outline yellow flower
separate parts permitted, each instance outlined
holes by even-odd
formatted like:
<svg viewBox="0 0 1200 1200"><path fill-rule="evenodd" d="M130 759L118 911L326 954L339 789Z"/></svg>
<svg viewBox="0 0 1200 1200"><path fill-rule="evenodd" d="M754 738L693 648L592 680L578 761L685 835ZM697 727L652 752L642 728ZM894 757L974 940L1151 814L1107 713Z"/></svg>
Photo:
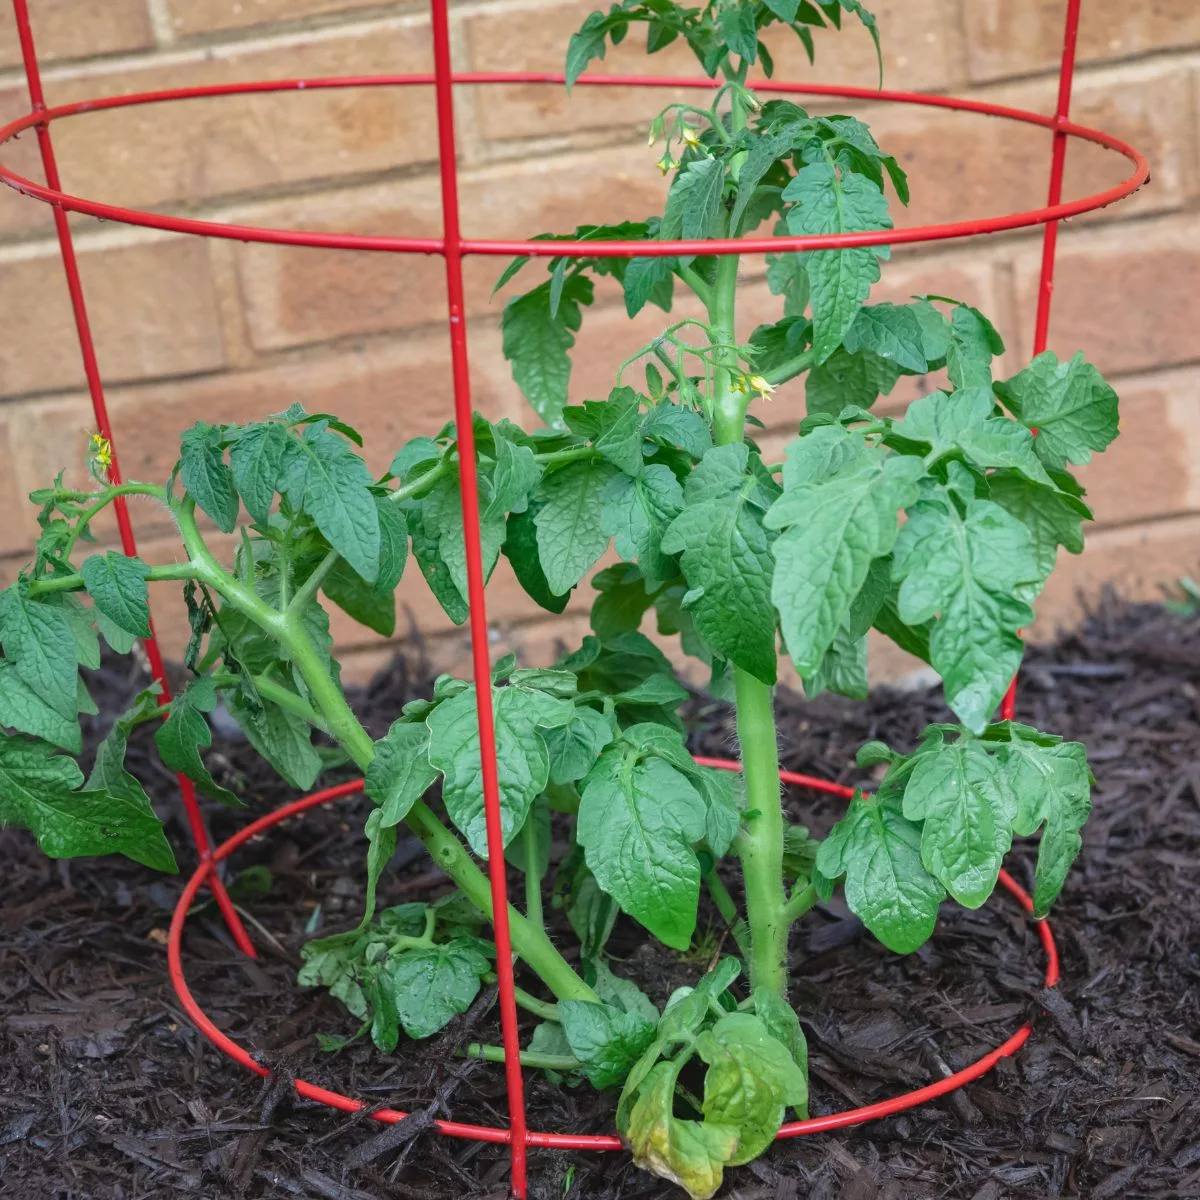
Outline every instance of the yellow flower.
<svg viewBox="0 0 1200 1200"><path fill-rule="evenodd" d="M769 400L775 389L765 378L759 375L754 375L748 378L749 388L763 401Z"/></svg>
<svg viewBox="0 0 1200 1200"><path fill-rule="evenodd" d="M684 126L681 133L682 141L690 148L694 150L700 150L704 149L703 144L698 134L690 127Z"/></svg>
<svg viewBox="0 0 1200 1200"><path fill-rule="evenodd" d="M663 175L667 175L677 164L674 162L669 153L667 153L656 163Z"/></svg>
<svg viewBox="0 0 1200 1200"><path fill-rule="evenodd" d="M94 464L106 470L111 469L113 458L111 442L99 433L91 435L89 449L89 457Z"/></svg>

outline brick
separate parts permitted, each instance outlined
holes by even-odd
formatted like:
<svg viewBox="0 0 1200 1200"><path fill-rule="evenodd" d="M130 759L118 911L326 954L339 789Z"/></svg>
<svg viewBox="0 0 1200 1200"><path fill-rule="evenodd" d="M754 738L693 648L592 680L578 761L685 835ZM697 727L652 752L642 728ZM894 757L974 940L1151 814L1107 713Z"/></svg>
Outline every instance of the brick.
<svg viewBox="0 0 1200 1200"><path fill-rule="evenodd" d="M220 368L224 359L206 248L199 240L168 238L132 245L80 247L79 262L103 378L109 383L158 375L174 375ZM75 328L55 243L30 255L17 256L2 265L5 283L0 299L0 326L5 332L0 347L0 396L78 387L83 379Z"/></svg>
<svg viewBox="0 0 1200 1200"><path fill-rule="evenodd" d="M475 96L481 131L494 140L575 133L579 130L647 123L664 104L690 97L682 90L613 88L580 89L570 100L560 86L527 84L480 87ZM463 22L473 70L561 70L570 36L596 6L591 0L574 0L493 11L483 9ZM954 66L940 0L887 0L875 5L883 35L886 81L890 87L941 88L953 78ZM776 55L776 80L819 78L868 87L878 84L876 60L870 38L849 19L843 33L817 31L817 66L814 73L795 35L779 27L767 39ZM589 68L595 74L702 75L701 68L680 42L653 56L646 56L641 32L635 28L625 42Z"/></svg>
<svg viewBox="0 0 1200 1200"><path fill-rule="evenodd" d="M0 186L0 233L27 234L35 231L50 236L53 231L53 219L51 209L43 203L20 194L6 186ZM29 132L0 146L0 162L16 173L39 184L45 183L35 133ZM28 96L23 86L0 87L0 123L6 123L23 115L29 110Z"/></svg>
<svg viewBox="0 0 1200 1200"><path fill-rule="evenodd" d="M222 97L121 109L65 120L55 125L55 142L68 191L113 203L144 207L271 190L305 181L389 170L436 160L435 118L431 88L361 88ZM153 89L230 82L237 80L415 72L430 69L427 24L414 18L365 26L344 36L316 36L266 48L235 47L181 54L174 63L150 58L145 66L66 73L48 84L53 103Z"/></svg>
<svg viewBox="0 0 1200 1200"><path fill-rule="evenodd" d="M1122 432L1110 449L1076 472L1087 490L1099 526L1122 524L1200 511L1200 475L1195 464L1200 464L1200 374L1191 371L1175 373L1146 382L1119 384Z"/></svg>
<svg viewBox="0 0 1200 1200"><path fill-rule="evenodd" d="M261 351L351 336L446 321L445 269L441 258L296 249L259 245L238 245L235 250L251 341ZM605 151L586 159L571 157L526 164L510 164L464 174L461 183L463 222L468 235L522 239L539 232L569 230L579 224L608 222L661 209L664 185L640 148ZM343 194L321 195L238 211L236 218L285 227L438 237L441 231L439 187L431 178L370 187ZM467 260L468 313L499 315L504 299L492 297L493 284L506 260L481 257ZM529 287L545 276L545 267L534 263L516 286ZM602 174L613 186L598 191L590 182Z"/></svg>
<svg viewBox="0 0 1200 1200"><path fill-rule="evenodd" d="M310 411L333 411L362 430L371 469L382 473L401 444L413 436L434 434L452 415L447 336L439 331L413 340L352 350L315 360L296 361L244 373L113 389L108 400L123 470L128 477L164 483L176 458L179 433L200 417L213 423L254 420L299 401ZM84 396L30 404L22 424L21 467L41 485L63 467L62 429L90 428L90 409ZM476 407L494 418L509 414L509 393L493 391L483 376L475 393Z"/></svg>
<svg viewBox="0 0 1200 1200"><path fill-rule="evenodd" d="M1200 266L1200 223L1190 217L1150 222L1136 226L1082 231L1066 230L1060 238L1049 346L1065 357L1081 349L1106 374L1139 371L1190 361L1196 357L1195 318L1195 282ZM1032 355L1032 331L1041 261L1040 249L1030 245L1014 257L1023 355L1026 360Z"/></svg>
<svg viewBox="0 0 1200 1200"><path fill-rule="evenodd" d="M1025 211L1045 205L1052 139L1048 130L1028 124L924 107L896 105L876 108L868 120L880 144L899 159L911 179L912 201L906 211L893 199L892 210L898 227L937 224ZM1159 74L1140 71L1113 72L1079 81L1073 113L1079 123L1111 132L1135 145L1154 164L1154 181L1137 195L1084 220L1106 220L1182 206L1193 189L1193 173L1189 158L1193 121L1187 72L1181 69ZM1076 139L1069 145L1064 194L1068 200L1096 194L1115 185L1132 173L1131 164L1122 156ZM988 100L1033 111L1052 111L1056 84L1045 80L988 92Z"/></svg>
<svg viewBox="0 0 1200 1200"><path fill-rule="evenodd" d="M1060 0L962 0L969 68L972 80L985 80L1057 68L1061 57L1065 7ZM1192 0L1155 0L1151 3L1132 6L1122 0L1089 0L1081 22L1078 54L1082 62L1121 59L1160 50L1173 50L1200 43L1200 10Z"/></svg>
<svg viewBox="0 0 1200 1200"><path fill-rule="evenodd" d="M171 28L180 38L199 37L223 31L297 22L309 17L348 14L379 6L368 0L168 0Z"/></svg>
<svg viewBox="0 0 1200 1200"><path fill-rule="evenodd" d="M108 0L103 4L81 4L76 0L38 0L31 5L31 23L39 58L43 63L60 59L93 58L103 55L140 50L153 46L153 32L145 0ZM12 5L0 7L0 67L20 66L21 58Z"/></svg>
<svg viewBox="0 0 1200 1200"><path fill-rule="evenodd" d="M1034 640L1049 641L1061 630L1074 627L1082 617L1085 604L1095 604L1105 587L1111 586L1121 598L1136 602L1154 602L1182 576L1200 574L1200 516L1190 515L1176 519L1151 522L1093 533L1082 556L1060 553L1058 567L1036 605L1037 622L1032 634Z"/></svg>
<svg viewBox="0 0 1200 1200"><path fill-rule="evenodd" d="M18 518L22 510L30 508L15 471L11 469L14 457L13 423L8 420L0 420L0 460L10 467L0 472L0 511L8 515L0 531L0 555L23 551L29 543L25 523Z"/></svg>

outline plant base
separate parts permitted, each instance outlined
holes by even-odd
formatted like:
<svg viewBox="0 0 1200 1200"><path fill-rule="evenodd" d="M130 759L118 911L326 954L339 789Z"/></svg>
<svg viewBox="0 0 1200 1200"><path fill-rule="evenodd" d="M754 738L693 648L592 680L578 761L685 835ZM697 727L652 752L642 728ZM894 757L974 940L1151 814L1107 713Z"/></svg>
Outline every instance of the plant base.
<svg viewBox="0 0 1200 1200"><path fill-rule="evenodd" d="M183 1008L198 1030L231 1059L261 1077L269 1076L272 1069L216 1027L192 995L185 978L182 961L182 939L188 913L219 862L262 833L309 809L362 792L362 780L320 791L273 811L247 826L221 844L198 867L185 886L173 914L168 938L168 966L172 984ZM962 1070L923 1087L874 1104L785 1124L777 1134L779 1140L853 1126L899 1113L955 1091L989 1072L1001 1059L1012 1055L1032 1036L1032 1026L1026 1023L1004 1042ZM618 1137L530 1131L527 1136L528 1146L566 1150L601 1151L625 1149ZM505 1145L511 1141L510 1129L440 1120L434 1124L442 1135ZM371 1104L297 1079L294 1084L297 1095L347 1113L358 1113ZM1056 986L1059 976L1058 952L1049 924L1043 920L1035 925L1045 954L1044 987ZM780 772L781 781L849 799L852 789L792 772ZM1001 871L999 883L1026 912L1032 912L1032 899L1007 872ZM370 1112L371 1119L391 1125L402 1120L409 1114L392 1108ZM739 764L730 760L696 760L718 769L740 770Z"/></svg>

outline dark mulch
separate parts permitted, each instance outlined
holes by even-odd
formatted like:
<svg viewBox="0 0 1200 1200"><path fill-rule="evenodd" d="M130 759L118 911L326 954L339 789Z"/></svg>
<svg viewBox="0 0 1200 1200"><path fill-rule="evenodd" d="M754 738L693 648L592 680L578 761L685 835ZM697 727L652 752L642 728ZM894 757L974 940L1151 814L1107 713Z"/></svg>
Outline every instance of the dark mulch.
<svg viewBox="0 0 1200 1200"><path fill-rule="evenodd" d="M732 1173L723 1196L745 1200L1055 1197L1200 1197L1200 623L1149 609L1111 606L1053 648L1032 651L1025 673L1022 717L1087 743L1100 784L1083 854L1053 919L1064 961L1064 984L1054 996L1042 993L1039 943L1012 903L999 897L977 914L948 909L930 945L906 960L884 953L836 903L811 914L794 941L794 997L813 1046L814 1114L906 1091L964 1064L1032 1018L1036 1035L1019 1055L958 1095L880 1123L780 1145L759 1164ZM217 1053L187 1023L168 984L162 943L178 885L120 862L48 863L14 830L0 837L0 1196L94 1200L185 1197L463 1200L507 1195L504 1152L400 1127L395 1131L294 1100L285 1080L295 1073L375 1102L502 1124L505 1099L500 1071L453 1057L466 1037L497 1040L495 1016L484 1001L436 1041L384 1058L363 1045L331 1057L314 1049L313 1032L350 1030L337 1004L293 985L296 950L318 902L326 928L357 914L362 802L347 802L285 825L238 856L234 881L257 924L258 963L240 958L209 909L194 914L186 944L191 987L218 1024L279 1067L280 1086L265 1085ZM904 746L940 712L936 695L878 693L865 705L780 697L779 722L789 768L849 780L854 747L877 735ZM531 1195L559 1200L664 1197L670 1189L631 1168L623 1155L532 1154ZM612 1099L529 1079L529 1110L534 1127L592 1132L611 1128ZM670 964L626 927L614 943L627 957L621 967L658 996L699 963ZM404 699L429 687L428 671L399 663L359 701L377 732ZM257 808L289 798L240 747L229 742L214 754L217 768L241 781ZM408 847L411 862L389 879L386 901L428 896L445 885ZM697 743L709 753L730 753L726 711L699 703ZM139 682L124 667L104 673L102 704L111 713ZM835 819L836 803L797 794L794 808L819 829ZM167 798L172 781L136 746L138 769ZM266 896L248 896L256 863L273 872ZM1026 846L1014 853L1014 872L1027 882L1032 858ZM210 815L219 837L243 819L220 811ZM713 923L707 952L722 939Z"/></svg>

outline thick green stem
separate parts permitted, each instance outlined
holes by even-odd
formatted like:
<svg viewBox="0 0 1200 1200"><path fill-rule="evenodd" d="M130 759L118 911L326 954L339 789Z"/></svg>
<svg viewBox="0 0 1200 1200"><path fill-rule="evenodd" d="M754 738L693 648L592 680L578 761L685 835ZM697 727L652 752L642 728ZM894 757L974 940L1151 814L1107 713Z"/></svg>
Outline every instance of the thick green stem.
<svg viewBox="0 0 1200 1200"><path fill-rule="evenodd" d="M62 592L84 591L85 586L82 575L72 574L31 581L28 594L32 597ZM198 578L197 572L191 563L183 563L150 567L146 582L179 581Z"/></svg>
<svg viewBox="0 0 1200 1200"><path fill-rule="evenodd" d="M323 717L330 735L340 744L361 771L365 772L375 757L375 745L350 708L338 683L332 678L318 650L295 613L282 614L221 567L207 547L196 525L193 504L189 499L180 506L179 525L198 577L231 602L283 646L304 680L316 709ZM481 912L491 919L493 911L489 881L464 848L427 805L418 800L405 821L435 861ZM541 928L528 921L509 904L509 918L514 949L559 999L599 1000L596 995L571 968Z"/></svg>
<svg viewBox="0 0 1200 1200"><path fill-rule="evenodd" d="M789 924L786 918L787 897L782 874L784 827L778 770L778 755L771 687L738 667L734 669L737 722L749 818L737 845L742 864L750 938L750 980L752 988L766 988L786 998L787 986L786 964ZM738 369L736 355L723 358L715 374L713 402L715 442L719 445L741 445L749 394L733 390L732 383ZM738 257L730 255L720 259L710 316L715 338L725 343L734 343ZM734 127L744 125L745 115L738 94L734 95Z"/></svg>
<svg viewBox="0 0 1200 1200"><path fill-rule="evenodd" d="M536 809L531 809L522 834L523 863L525 876L526 918L539 927L544 928L544 920L541 887L541 869L539 848L538 823L535 817Z"/></svg>
<svg viewBox="0 0 1200 1200"><path fill-rule="evenodd" d="M766 988L786 998L788 933L787 898L783 882L784 823L781 800L772 689L742 669L735 669L737 724L745 783L747 811L751 814L738 841L745 888L747 917L751 932L750 982L753 989Z"/></svg>

